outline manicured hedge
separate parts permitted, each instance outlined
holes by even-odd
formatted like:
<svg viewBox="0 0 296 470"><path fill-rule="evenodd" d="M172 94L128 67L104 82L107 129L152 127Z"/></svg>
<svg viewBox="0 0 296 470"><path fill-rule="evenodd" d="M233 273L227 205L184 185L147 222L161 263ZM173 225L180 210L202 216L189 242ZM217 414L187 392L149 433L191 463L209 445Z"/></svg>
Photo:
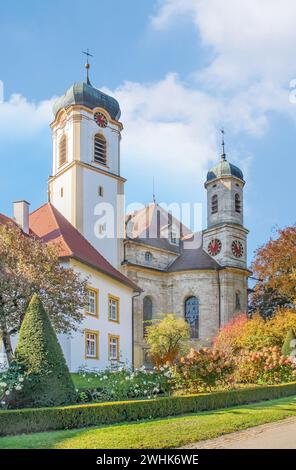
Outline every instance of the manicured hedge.
<svg viewBox="0 0 296 470"><path fill-rule="evenodd" d="M187 413L225 408L236 405L251 403L294 395L296 395L296 382L288 384L247 388L240 390L216 392L205 394L159 398L155 399L82 405L73 406L0 411L0 435L27 433L94 426L145 419L158 418L179 415Z"/></svg>

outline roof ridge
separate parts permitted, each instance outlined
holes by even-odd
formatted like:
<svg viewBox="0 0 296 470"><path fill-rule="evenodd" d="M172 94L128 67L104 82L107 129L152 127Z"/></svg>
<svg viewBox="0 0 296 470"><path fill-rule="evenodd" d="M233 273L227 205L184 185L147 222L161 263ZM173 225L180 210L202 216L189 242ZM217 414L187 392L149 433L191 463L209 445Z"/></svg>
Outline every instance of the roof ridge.
<svg viewBox="0 0 296 470"><path fill-rule="evenodd" d="M81 238L83 238L86 243L87 244L99 254L103 259L112 269L116 271L123 276L125 277L127 277L123 274L116 268L101 254L99 250L90 243L79 230L70 223L51 203L48 203L50 206L56 221L56 215L55 217L54 211L58 212L60 216L64 218L68 224L70 224L74 230L78 233ZM72 254L73 255L74 255L73 250L69 247L68 243L64 240ZM63 235L62 231L61 234Z"/></svg>

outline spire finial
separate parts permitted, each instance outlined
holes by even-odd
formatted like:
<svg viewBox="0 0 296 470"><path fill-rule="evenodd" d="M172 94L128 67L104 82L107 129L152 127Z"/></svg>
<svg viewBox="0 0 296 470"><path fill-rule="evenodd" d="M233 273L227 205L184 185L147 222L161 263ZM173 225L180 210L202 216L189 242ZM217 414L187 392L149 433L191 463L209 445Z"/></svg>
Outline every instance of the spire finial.
<svg viewBox="0 0 296 470"><path fill-rule="evenodd" d="M220 129L222 140L221 144L222 146L221 160L226 161L225 144L224 137L225 133L224 128L222 128Z"/></svg>
<svg viewBox="0 0 296 470"><path fill-rule="evenodd" d="M153 175L153 203L156 204L155 187L155 179Z"/></svg>
<svg viewBox="0 0 296 470"><path fill-rule="evenodd" d="M86 51L83 51L81 52L87 56L87 61L85 65L86 70L87 72L87 76L86 78L87 84L91 84L89 78L89 72L90 66L89 61L89 57L93 57L92 53L91 55L88 48Z"/></svg>

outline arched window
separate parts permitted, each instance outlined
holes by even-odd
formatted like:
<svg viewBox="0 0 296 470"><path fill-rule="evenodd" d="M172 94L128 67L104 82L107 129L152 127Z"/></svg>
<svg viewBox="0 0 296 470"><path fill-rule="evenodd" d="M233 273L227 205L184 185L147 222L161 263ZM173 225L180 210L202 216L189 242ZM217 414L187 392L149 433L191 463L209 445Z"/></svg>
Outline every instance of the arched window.
<svg viewBox="0 0 296 470"><path fill-rule="evenodd" d="M236 311L240 311L241 309L241 296L239 290L237 293L236 291L235 298L235 309Z"/></svg>
<svg viewBox="0 0 296 470"><path fill-rule="evenodd" d="M145 261L147 264L151 264L152 262L152 254L150 252L146 252L145 255Z"/></svg>
<svg viewBox="0 0 296 470"><path fill-rule="evenodd" d="M153 315L153 303L151 298L147 296L146 296L143 301L143 336L145 336L147 332L147 325L148 327L151 323L151 322Z"/></svg>
<svg viewBox="0 0 296 470"><path fill-rule="evenodd" d="M190 326L190 330L191 338L195 339L199 338L199 301L197 297L193 296L190 297L185 300L185 319L189 325Z"/></svg>
<svg viewBox="0 0 296 470"><path fill-rule="evenodd" d="M101 164L106 165L107 161L107 145L106 140L103 135L99 134L96 134L94 140L94 161Z"/></svg>
<svg viewBox="0 0 296 470"><path fill-rule="evenodd" d="M63 135L60 140L59 147L59 161L58 166L60 167L66 163L67 161L67 139L66 135Z"/></svg>
<svg viewBox="0 0 296 470"><path fill-rule="evenodd" d="M240 196L237 192L235 195L235 211L238 213L242 212L241 211L241 201Z"/></svg>
<svg viewBox="0 0 296 470"><path fill-rule="evenodd" d="M211 210L212 214L214 214L218 212L218 198L217 194L216 194L212 196L211 201Z"/></svg>

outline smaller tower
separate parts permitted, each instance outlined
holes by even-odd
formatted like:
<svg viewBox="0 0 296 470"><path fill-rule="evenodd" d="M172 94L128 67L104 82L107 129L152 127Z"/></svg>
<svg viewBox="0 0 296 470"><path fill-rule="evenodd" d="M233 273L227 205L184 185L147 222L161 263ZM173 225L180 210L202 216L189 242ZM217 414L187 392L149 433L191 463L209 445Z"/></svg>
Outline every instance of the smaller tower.
<svg viewBox="0 0 296 470"><path fill-rule="evenodd" d="M220 305L219 322L221 326L226 323L237 313L247 311L247 280L250 272L247 268L247 237L248 231L243 224L243 190L245 183L242 171L234 165L228 162L225 154L224 131L222 131L222 150L220 162L208 172L205 187L207 191L207 209L208 221L207 228L203 233L203 249L220 264L221 268L218 272L218 283L220 295Z"/></svg>
<svg viewBox="0 0 296 470"><path fill-rule="evenodd" d="M207 228L204 232L203 243L204 249L212 256L223 266L234 266L246 268L246 238L248 231L243 225L243 190L245 183L242 171L237 167L227 161L225 151L224 132L222 129L222 150L220 162L208 172L205 187L207 191Z"/></svg>

